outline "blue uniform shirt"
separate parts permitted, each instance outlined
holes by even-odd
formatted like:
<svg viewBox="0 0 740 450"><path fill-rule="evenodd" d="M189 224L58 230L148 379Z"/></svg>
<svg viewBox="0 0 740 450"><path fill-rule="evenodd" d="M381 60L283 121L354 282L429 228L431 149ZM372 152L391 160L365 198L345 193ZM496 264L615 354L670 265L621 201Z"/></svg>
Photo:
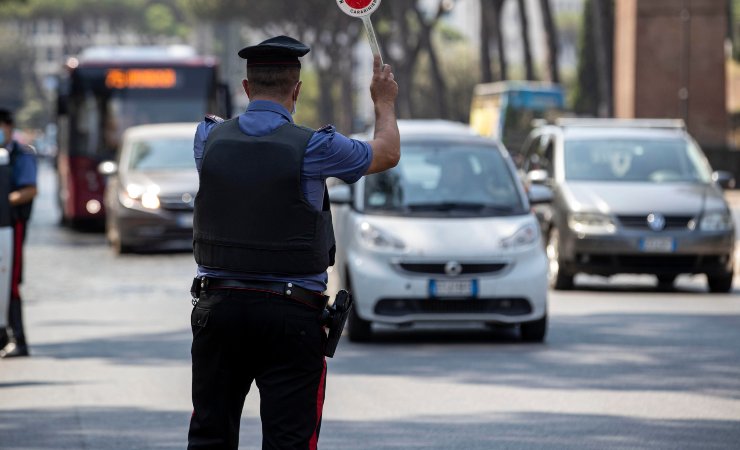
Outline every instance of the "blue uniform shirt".
<svg viewBox="0 0 740 450"><path fill-rule="evenodd" d="M37 166L33 151L15 141L11 141L10 148L13 162L11 180L11 190L15 191L23 187L34 186L37 184Z"/></svg>
<svg viewBox="0 0 740 450"><path fill-rule="evenodd" d="M366 173L372 160L372 149L367 142L350 139L335 131L334 127L324 127L314 133L309 141L304 158L301 176L301 186L307 201L318 210L322 209L325 180L329 177L336 177L347 183L354 183ZM293 122L292 115L281 105L272 101L257 100L249 103L247 110L237 118L241 131L250 136L261 136L269 134L286 123ZM197 275L220 278L291 282L302 287L316 291L326 291L327 277L326 272L301 276L281 274L251 274L216 269L198 265ZM199 172L208 135L216 123L207 119L198 125L194 141L194 158Z"/></svg>

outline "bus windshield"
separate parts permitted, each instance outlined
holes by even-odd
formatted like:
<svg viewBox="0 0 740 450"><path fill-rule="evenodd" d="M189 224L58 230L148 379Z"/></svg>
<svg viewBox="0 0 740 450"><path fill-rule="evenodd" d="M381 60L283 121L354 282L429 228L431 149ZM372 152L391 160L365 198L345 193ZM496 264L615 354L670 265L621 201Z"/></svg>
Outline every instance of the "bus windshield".
<svg viewBox="0 0 740 450"><path fill-rule="evenodd" d="M142 78L148 69L139 69L127 78L125 69L93 68L77 70L73 78L68 106L70 119L70 153L101 159L111 158L119 147L122 134L127 128L135 125L172 122L197 122L210 107L209 100L216 85L212 68L151 69L151 74L170 78ZM112 78L111 73L119 75L124 74L122 78Z"/></svg>

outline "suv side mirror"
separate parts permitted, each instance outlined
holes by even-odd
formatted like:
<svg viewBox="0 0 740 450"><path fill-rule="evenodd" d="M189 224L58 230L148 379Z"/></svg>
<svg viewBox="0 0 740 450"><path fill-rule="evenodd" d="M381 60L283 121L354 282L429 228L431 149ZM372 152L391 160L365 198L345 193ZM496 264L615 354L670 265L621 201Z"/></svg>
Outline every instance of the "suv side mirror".
<svg viewBox="0 0 740 450"><path fill-rule="evenodd" d="M732 189L736 187L736 182L734 176L731 172L727 171L716 171L712 173L712 180L719 185L722 189Z"/></svg>
<svg viewBox="0 0 740 450"><path fill-rule="evenodd" d="M350 204L352 201L352 194L350 186L346 184L338 184L328 188L330 202L337 205Z"/></svg>
<svg viewBox="0 0 740 450"><path fill-rule="evenodd" d="M553 191L548 187L542 184L532 184L529 188L528 193L528 197L531 205L551 203L553 199Z"/></svg>

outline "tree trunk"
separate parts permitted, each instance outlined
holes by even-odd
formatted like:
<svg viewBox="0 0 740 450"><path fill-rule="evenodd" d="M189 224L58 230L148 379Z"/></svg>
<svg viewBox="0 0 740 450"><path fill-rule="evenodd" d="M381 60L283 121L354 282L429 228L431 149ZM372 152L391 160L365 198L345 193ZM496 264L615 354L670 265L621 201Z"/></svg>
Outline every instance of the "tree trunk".
<svg viewBox="0 0 740 450"><path fill-rule="evenodd" d="M599 117L608 117L612 114L610 79L609 73L608 52L606 37L604 31L604 12L601 0L591 0L592 7L591 9L593 25L594 46L597 78L598 82L598 113Z"/></svg>
<svg viewBox="0 0 740 450"><path fill-rule="evenodd" d="M334 123L335 113L333 94L334 80L336 80L336 74L330 70L320 70L317 72L319 89L318 109L319 121L323 124Z"/></svg>
<svg viewBox="0 0 740 450"><path fill-rule="evenodd" d="M487 7L488 0L480 0L480 6L481 10L480 19L480 75L482 83L488 83L493 81L493 75L491 67L490 46L491 36L490 38L489 28L495 24L491 12L491 8Z"/></svg>
<svg viewBox="0 0 740 450"><path fill-rule="evenodd" d="M531 47L529 37L529 30L528 17L526 9L525 0L518 0L518 4L520 16L521 32L523 49L523 53L526 73L525 76L527 80L534 80L535 77L531 52Z"/></svg>
<svg viewBox="0 0 740 450"><path fill-rule="evenodd" d="M499 62L500 80L509 80L508 71L508 64L504 39L502 28L502 11L504 3L504 0L495 0L494 9L494 31L497 44L498 56Z"/></svg>
<svg viewBox="0 0 740 450"><path fill-rule="evenodd" d="M560 83L559 68L559 43L558 32L554 22L551 9L550 0L540 0L540 3L547 44L547 55L550 79L554 83Z"/></svg>
<svg viewBox="0 0 740 450"><path fill-rule="evenodd" d="M437 108L437 117L447 117L449 110L447 99L447 87L439 66L439 62L432 41L432 34L433 28L439 18L439 14L431 23L427 23L424 19L422 11L416 6L415 11L421 29L419 34L421 43L429 55L431 76L433 87L436 92Z"/></svg>

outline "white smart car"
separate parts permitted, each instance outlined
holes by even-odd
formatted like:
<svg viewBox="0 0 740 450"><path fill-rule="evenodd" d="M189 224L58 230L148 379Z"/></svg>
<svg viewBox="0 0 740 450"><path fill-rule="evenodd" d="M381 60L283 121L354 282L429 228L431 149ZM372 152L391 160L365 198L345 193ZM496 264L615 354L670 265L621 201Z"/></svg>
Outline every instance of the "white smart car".
<svg viewBox="0 0 740 450"><path fill-rule="evenodd" d="M519 325L524 341L544 341L547 327L547 262L536 217L531 211L530 202L548 201L548 197L534 198L534 191L527 196L506 150L494 141L477 136L465 125L443 121L400 121L402 156L398 167L383 173L369 175L353 185L337 184L330 189L337 243L337 260L334 268L342 286L351 290L355 303L348 325L349 339L360 342L372 336L372 323L410 325L425 322L482 322L488 324Z"/></svg>

